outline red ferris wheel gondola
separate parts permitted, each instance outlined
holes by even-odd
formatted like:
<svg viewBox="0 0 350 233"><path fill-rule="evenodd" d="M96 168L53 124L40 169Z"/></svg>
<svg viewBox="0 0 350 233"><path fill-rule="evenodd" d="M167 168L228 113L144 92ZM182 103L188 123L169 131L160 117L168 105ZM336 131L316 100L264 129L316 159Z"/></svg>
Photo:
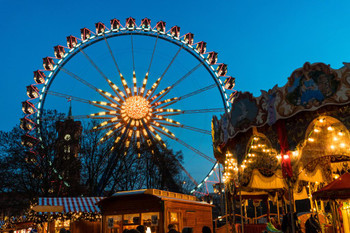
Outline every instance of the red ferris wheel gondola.
<svg viewBox="0 0 350 233"><path fill-rule="evenodd" d="M207 58L208 61L210 65L213 65L217 63L218 57L218 53L214 52L209 52Z"/></svg>
<svg viewBox="0 0 350 233"><path fill-rule="evenodd" d="M150 19L146 18L145 18L141 20L141 28L146 29L150 29L151 21Z"/></svg>
<svg viewBox="0 0 350 233"><path fill-rule="evenodd" d="M220 64L217 68L218 77L219 76L225 76L227 73L227 65L225 64Z"/></svg>
<svg viewBox="0 0 350 233"><path fill-rule="evenodd" d="M22 142L21 140L22 145L24 145L24 146L32 148L33 147L39 142L39 139L36 138L26 134L24 135L22 135L21 138Z"/></svg>
<svg viewBox="0 0 350 233"><path fill-rule="evenodd" d="M112 19L111 21L110 19L111 30L114 30L119 31L119 30L121 26L120 21L117 19Z"/></svg>
<svg viewBox="0 0 350 233"><path fill-rule="evenodd" d="M40 97L39 96L39 91L37 87L33 85L30 85L26 87L27 91L27 96L32 99Z"/></svg>
<svg viewBox="0 0 350 233"><path fill-rule="evenodd" d="M54 47L54 53L56 58L58 59L62 59L65 53L64 47L60 45L58 45Z"/></svg>
<svg viewBox="0 0 350 233"><path fill-rule="evenodd" d="M178 26L173 26L170 30L171 35L174 37L179 38L180 36L180 27Z"/></svg>
<svg viewBox="0 0 350 233"><path fill-rule="evenodd" d="M184 40L187 44L192 45L194 40L193 41L194 35L193 33L188 33L184 35Z"/></svg>
<svg viewBox="0 0 350 233"><path fill-rule="evenodd" d="M158 21L160 22L157 22L156 27L156 29L158 32L165 33L166 27L166 22L162 21Z"/></svg>
<svg viewBox="0 0 350 233"><path fill-rule="evenodd" d="M206 44L207 46L206 42L200 41L202 42L198 42L196 48L199 52L200 54L204 54L206 51Z"/></svg>
<svg viewBox="0 0 350 233"><path fill-rule="evenodd" d="M55 64L52 58L50 57L47 57L43 58L43 66L45 70L49 71L53 70L54 64Z"/></svg>
<svg viewBox="0 0 350 233"><path fill-rule="evenodd" d="M225 89L232 90L235 86L235 78L230 76L231 77L226 78L224 82L225 86L224 84Z"/></svg>
<svg viewBox="0 0 350 233"><path fill-rule="evenodd" d="M74 48L77 44L77 38L71 35L72 36L69 36L65 39L67 39L67 47L70 49Z"/></svg>
<svg viewBox="0 0 350 233"><path fill-rule="evenodd" d="M106 28L104 24L100 22L99 22L95 24L96 32L96 34L100 34L104 33Z"/></svg>
<svg viewBox="0 0 350 233"><path fill-rule="evenodd" d="M34 72L34 81L38 84L42 84L46 81L45 80L46 75L44 74L45 73L39 70L35 71Z"/></svg>
<svg viewBox="0 0 350 233"><path fill-rule="evenodd" d="M81 35L81 39L84 41L90 38L91 36L91 31L87 28L82 28L81 30L80 28Z"/></svg>

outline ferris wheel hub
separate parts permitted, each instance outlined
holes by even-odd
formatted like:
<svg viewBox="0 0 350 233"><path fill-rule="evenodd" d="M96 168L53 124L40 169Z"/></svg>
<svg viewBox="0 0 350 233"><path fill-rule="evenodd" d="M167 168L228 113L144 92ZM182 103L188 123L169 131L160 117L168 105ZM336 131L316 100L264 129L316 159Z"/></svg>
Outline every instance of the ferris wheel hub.
<svg viewBox="0 0 350 233"><path fill-rule="evenodd" d="M149 103L144 97L140 96L132 96L128 98L127 98L125 102L124 101L125 108L125 112L128 117L134 119L138 120L143 118L147 116L147 115L150 111L150 108Z"/></svg>

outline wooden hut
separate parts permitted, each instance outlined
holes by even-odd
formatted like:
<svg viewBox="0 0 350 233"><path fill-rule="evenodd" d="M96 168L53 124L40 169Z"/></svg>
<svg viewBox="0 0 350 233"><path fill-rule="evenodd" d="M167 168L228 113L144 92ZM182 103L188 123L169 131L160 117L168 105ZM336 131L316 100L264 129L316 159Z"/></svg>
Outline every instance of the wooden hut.
<svg viewBox="0 0 350 233"><path fill-rule="evenodd" d="M198 201L196 197L188 195L154 189L147 189L145 190L138 190L134 191L118 192L110 197L104 199L98 203L102 214L102 233L121 233L125 229L134 229L139 225L143 225L147 227L147 233L164 233L168 232L168 225L173 223L179 232L186 227L193 228L193 232L201 232L203 226L209 226L212 230L212 209L213 205L203 202Z"/></svg>

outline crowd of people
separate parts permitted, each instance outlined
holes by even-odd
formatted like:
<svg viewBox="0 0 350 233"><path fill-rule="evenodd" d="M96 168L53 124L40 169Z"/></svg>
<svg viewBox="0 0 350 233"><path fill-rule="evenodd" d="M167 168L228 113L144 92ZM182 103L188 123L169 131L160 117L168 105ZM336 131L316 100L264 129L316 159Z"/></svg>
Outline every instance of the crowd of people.
<svg viewBox="0 0 350 233"><path fill-rule="evenodd" d="M135 229L125 229L124 228L123 233L146 233L146 227L142 225L140 225ZM179 233L181 232L177 231L176 226L173 224L169 224L168 227L168 232L166 233ZM181 233L193 233L193 229L194 228L186 227L182 229ZM211 233L211 228L207 226L204 226L202 229L202 233Z"/></svg>

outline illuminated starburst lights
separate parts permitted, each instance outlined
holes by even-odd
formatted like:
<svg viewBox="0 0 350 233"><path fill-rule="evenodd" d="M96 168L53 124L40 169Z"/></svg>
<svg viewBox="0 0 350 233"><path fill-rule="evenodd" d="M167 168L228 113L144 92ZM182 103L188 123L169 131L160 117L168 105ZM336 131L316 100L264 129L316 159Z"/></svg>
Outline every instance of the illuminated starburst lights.
<svg viewBox="0 0 350 233"><path fill-rule="evenodd" d="M145 142L149 145L156 143L166 146L159 133L174 140L175 136L166 126L179 127L180 123L167 117L181 112L181 110L168 108L171 105L177 102L179 98L175 97L168 99L162 100L171 88L169 87L157 93L154 93L160 82L160 78L153 84L149 90L146 89L148 75L147 73L142 83L142 87L138 88L136 84L136 76L134 72L133 77L133 88L131 89L121 73L120 76L124 91L111 81L108 80L109 85L112 89L115 95L103 90L98 90L99 94L104 97L107 101L92 101L93 105L104 110L99 112L90 114L89 118L103 119L106 120L93 128L95 130L107 130L103 137L99 140L102 142L114 136L116 136L115 143L123 142L126 148L130 146L131 141L136 142L137 148L140 148L141 143Z"/></svg>

